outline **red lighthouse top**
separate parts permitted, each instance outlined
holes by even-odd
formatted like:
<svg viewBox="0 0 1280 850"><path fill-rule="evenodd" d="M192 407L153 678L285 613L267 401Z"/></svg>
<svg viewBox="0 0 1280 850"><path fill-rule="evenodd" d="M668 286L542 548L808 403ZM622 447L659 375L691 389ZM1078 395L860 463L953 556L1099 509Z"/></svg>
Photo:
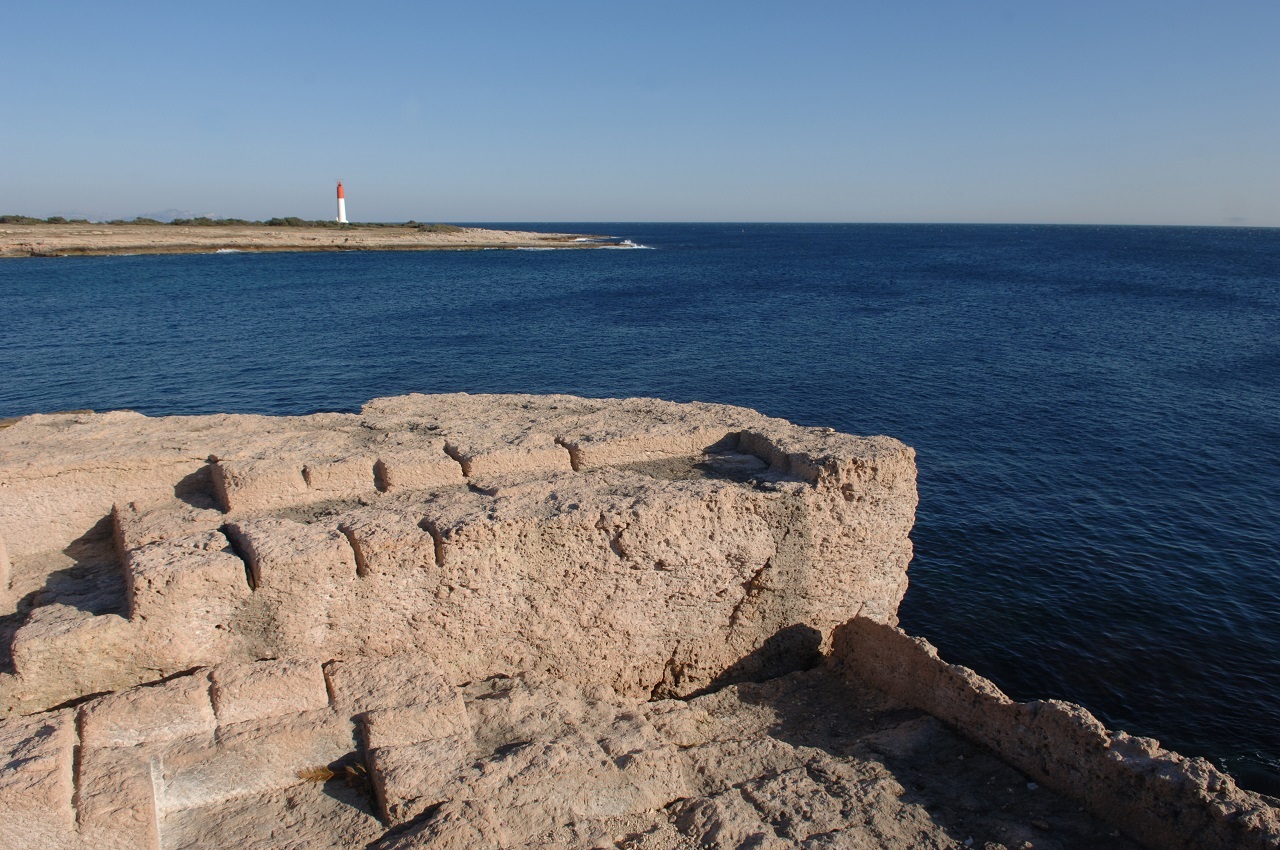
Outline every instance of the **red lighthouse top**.
<svg viewBox="0 0 1280 850"><path fill-rule="evenodd" d="M342 200L345 197L342 182L338 180L337 187L337 197Z"/></svg>

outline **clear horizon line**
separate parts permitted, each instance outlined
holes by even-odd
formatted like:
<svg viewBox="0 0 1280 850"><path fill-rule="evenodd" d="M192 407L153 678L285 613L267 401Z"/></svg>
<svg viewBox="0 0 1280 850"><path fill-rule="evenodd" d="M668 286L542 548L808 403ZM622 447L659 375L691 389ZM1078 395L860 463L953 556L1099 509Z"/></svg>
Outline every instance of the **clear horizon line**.
<svg viewBox="0 0 1280 850"><path fill-rule="evenodd" d="M950 221L946 220L918 221L861 219L855 220L815 219L811 220L723 219L502 219L433 220L410 218L402 220L352 220L348 224L391 225L412 223L419 224L439 223L466 226L506 225L517 224L525 225L604 224L639 225L658 224L687 225L868 225L929 226L1125 227L1280 229L1280 224L1256 224L1243 221L1210 223L1181 223L1054 221ZM76 216L92 224L107 224L112 221L132 222L131 218ZM48 218L63 217L68 224L74 222L70 215L55 213L46 217L9 213L4 215L21 216L43 222ZM241 217L206 214L192 217L197 218L254 220ZM271 218L303 217L299 216L271 216L257 221L264 223ZM326 216L305 221L334 221L332 217ZM160 220L161 224L169 224L171 220Z"/></svg>

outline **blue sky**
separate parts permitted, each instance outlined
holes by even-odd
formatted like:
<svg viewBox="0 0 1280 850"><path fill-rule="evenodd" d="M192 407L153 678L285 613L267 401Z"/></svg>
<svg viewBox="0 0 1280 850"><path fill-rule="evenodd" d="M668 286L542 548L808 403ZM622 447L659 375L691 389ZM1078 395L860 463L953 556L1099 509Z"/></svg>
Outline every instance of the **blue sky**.
<svg viewBox="0 0 1280 850"><path fill-rule="evenodd" d="M495 3L10 3L5 10L0 46L7 68L0 136L0 212L117 217L174 209L225 216L332 216L334 180L344 179L352 220L492 221L905 221L1280 225L1280 2L899 2Z"/></svg>

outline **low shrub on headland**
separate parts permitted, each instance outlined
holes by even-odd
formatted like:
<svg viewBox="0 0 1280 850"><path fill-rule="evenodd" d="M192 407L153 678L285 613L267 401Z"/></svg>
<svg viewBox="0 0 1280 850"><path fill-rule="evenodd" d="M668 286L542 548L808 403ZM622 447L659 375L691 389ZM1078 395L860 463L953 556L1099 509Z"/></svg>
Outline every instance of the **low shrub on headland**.
<svg viewBox="0 0 1280 850"><path fill-rule="evenodd" d="M225 226L248 225L261 225L261 222L247 220L236 218L223 218L215 219L202 216L194 218L176 218L168 222L172 225L179 226Z"/></svg>
<svg viewBox="0 0 1280 850"><path fill-rule="evenodd" d="M264 223L268 226L279 227L324 227L333 228L345 226L333 220L307 220L294 216L284 217L271 218Z"/></svg>
<svg viewBox="0 0 1280 850"><path fill-rule="evenodd" d="M90 224L91 222L87 219L82 218L68 219L62 216L51 216L44 219L29 216L14 214L9 215L0 215L0 224Z"/></svg>

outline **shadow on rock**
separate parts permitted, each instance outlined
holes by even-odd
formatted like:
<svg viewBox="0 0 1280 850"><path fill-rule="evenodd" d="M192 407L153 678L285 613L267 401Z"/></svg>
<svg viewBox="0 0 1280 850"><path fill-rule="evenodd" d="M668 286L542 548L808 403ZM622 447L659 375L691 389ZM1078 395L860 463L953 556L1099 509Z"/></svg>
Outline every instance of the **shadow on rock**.
<svg viewBox="0 0 1280 850"><path fill-rule="evenodd" d="M767 736L794 748L807 777L847 813L863 811L867 818L844 828L874 836L886 846L933 846L948 839L956 844L989 850L1070 850L1134 850L1138 846L1114 834L1114 829L1083 812L1077 804L1034 784L982 746L972 743L928 713L900 704L875 689L844 680L825 665L762 682L738 685L738 698L743 704L766 708L775 716ZM811 835L809 846L846 846L838 841ZM805 831L787 823L774 826L795 837ZM911 844L905 831L920 828L918 845Z"/></svg>
<svg viewBox="0 0 1280 850"><path fill-rule="evenodd" d="M751 682L763 682L790 673L812 669L822 662L823 656L821 651L822 633L813 627L803 624L796 624L783 628L765 640L761 646L728 667L706 686L690 695L689 699L712 693L730 685Z"/></svg>
<svg viewBox="0 0 1280 850"><path fill-rule="evenodd" d="M215 496L210 463L206 464L178 481L174 486L174 497L184 503L198 509L214 509L219 507Z"/></svg>
<svg viewBox="0 0 1280 850"><path fill-rule="evenodd" d="M14 635L24 622L32 609L56 603L66 605L94 615L125 612L125 582L120 562L113 545L111 516L107 516L66 546L60 553L70 559L72 565L49 571L43 586L27 593L17 600L14 613L0 617L0 672L14 673L12 650Z"/></svg>

